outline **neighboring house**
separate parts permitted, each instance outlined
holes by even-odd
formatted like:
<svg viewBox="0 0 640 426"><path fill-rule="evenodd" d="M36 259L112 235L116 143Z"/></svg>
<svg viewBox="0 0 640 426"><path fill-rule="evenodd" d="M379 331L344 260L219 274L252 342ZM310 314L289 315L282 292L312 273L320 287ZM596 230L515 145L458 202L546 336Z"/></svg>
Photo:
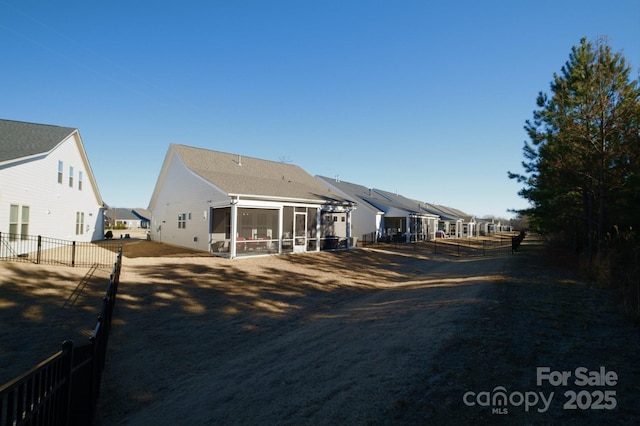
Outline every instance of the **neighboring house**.
<svg viewBox="0 0 640 426"><path fill-rule="evenodd" d="M332 189L335 193L339 194L345 198L353 200L357 203L357 207L352 211L352 236L371 241L375 241L384 234L384 223L383 219L385 211L375 206L377 205L384 204L382 198L370 189L363 186L326 177L321 176L317 176L318 179Z"/></svg>
<svg viewBox="0 0 640 426"><path fill-rule="evenodd" d="M353 214L353 235L367 240L381 240L404 242L433 239L437 230L438 216L427 210L424 203L407 198L403 196L378 189L371 189L361 185L321 176L317 176L320 180L330 187L333 191L341 194L345 197L356 201L357 206Z"/></svg>
<svg viewBox="0 0 640 426"><path fill-rule="evenodd" d="M132 210L132 212L139 220L139 227L145 229L149 229L150 225L151 218L151 214L149 210L145 209L137 208Z"/></svg>
<svg viewBox="0 0 640 426"><path fill-rule="evenodd" d="M327 248L334 248L343 243L348 248L351 235L351 214L354 203L336 194L298 166L176 144L170 144L148 208L151 212L151 236L153 240L230 257L267 254L314 251Z"/></svg>
<svg viewBox="0 0 640 426"><path fill-rule="evenodd" d="M385 211L384 220L384 234L393 240L400 241L432 240L436 237L436 233L438 226L439 214L428 209L428 204L405 197L399 194L377 189L371 190L386 200L384 204L377 204L378 207Z"/></svg>
<svg viewBox="0 0 640 426"><path fill-rule="evenodd" d="M433 205L433 208L441 212L443 216L451 218L451 222L456 225L450 229L449 235L457 238L472 237L479 236L479 229L475 217L455 208L438 205Z"/></svg>
<svg viewBox="0 0 640 426"><path fill-rule="evenodd" d="M5 234L9 234L9 240L18 241L22 236L37 235L53 238L85 242L102 239L104 234L103 203L78 130L72 128L5 120L0 120L0 230L6 243Z"/></svg>
<svg viewBox="0 0 640 426"><path fill-rule="evenodd" d="M489 217L480 219L479 223L478 223L480 235L486 235L503 232L504 231L511 231L512 229L510 225L503 225L501 219Z"/></svg>
<svg viewBox="0 0 640 426"><path fill-rule="evenodd" d="M425 208L439 216L437 237L446 237L461 238L463 234L463 230L464 220L463 216L453 212L452 210L446 207L429 203L425 203Z"/></svg>
<svg viewBox="0 0 640 426"><path fill-rule="evenodd" d="M129 229L140 228L147 228L148 226L149 220L142 216L133 209L125 208L107 208L105 215L105 228L125 228Z"/></svg>

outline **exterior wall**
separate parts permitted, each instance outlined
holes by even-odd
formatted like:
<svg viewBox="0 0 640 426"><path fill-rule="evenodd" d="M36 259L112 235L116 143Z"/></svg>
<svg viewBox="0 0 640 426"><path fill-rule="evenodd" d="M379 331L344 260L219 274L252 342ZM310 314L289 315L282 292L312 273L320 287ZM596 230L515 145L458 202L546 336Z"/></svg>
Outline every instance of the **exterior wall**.
<svg viewBox="0 0 640 426"><path fill-rule="evenodd" d="M85 170L85 164L78 148L79 139L75 132L48 155L0 167L0 232L9 233L10 205L29 206L29 215L28 234L68 240L85 242L102 239L104 234L103 223L103 210L99 202L99 196L94 193L89 170ZM84 223L81 234L76 232L76 213L83 213ZM62 183L58 183L58 160L63 162ZM73 167L73 186L69 187L69 167ZM83 174L82 190L79 190L79 174Z"/></svg>
<svg viewBox="0 0 640 426"><path fill-rule="evenodd" d="M380 225L382 214L370 208L363 204L359 204L351 213L352 217L352 235L360 239L365 235L382 231Z"/></svg>
<svg viewBox="0 0 640 426"><path fill-rule="evenodd" d="M116 220L116 226L120 225L124 226L128 229L141 228L141 220L137 219L123 219L121 220Z"/></svg>
<svg viewBox="0 0 640 426"><path fill-rule="evenodd" d="M347 213L343 212L323 212L322 215L321 233L321 237L325 237L332 236L344 238L347 236Z"/></svg>
<svg viewBox="0 0 640 426"><path fill-rule="evenodd" d="M209 215L210 207L217 205L229 205L230 201L227 196L207 182L187 169L184 165L176 156L172 156L162 177L149 209L152 213L151 226L151 239L156 241L203 251L209 251ZM178 220L181 215L185 215L184 220Z"/></svg>

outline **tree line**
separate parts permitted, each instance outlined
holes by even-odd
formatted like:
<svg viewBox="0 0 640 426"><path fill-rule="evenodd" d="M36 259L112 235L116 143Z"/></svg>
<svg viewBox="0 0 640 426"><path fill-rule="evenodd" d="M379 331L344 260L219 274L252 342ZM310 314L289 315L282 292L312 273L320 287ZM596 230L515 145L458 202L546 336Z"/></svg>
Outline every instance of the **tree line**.
<svg viewBox="0 0 640 426"><path fill-rule="evenodd" d="M524 143L522 173L508 172L509 177L524 185L518 194L529 202L530 207L519 212L529 218L530 228L559 238L583 256L587 264L603 273L608 281L626 280L630 291L634 284L637 292L636 309L640 309L640 289L638 284L640 200L640 91L638 81L632 78L632 70L622 53L612 51L605 38L598 39L595 43L583 38L577 46L573 46L568 60L558 73L553 75L549 93L540 92L537 97L537 108L524 127L530 140ZM625 272L625 277L617 277L615 269L623 267Z"/></svg>

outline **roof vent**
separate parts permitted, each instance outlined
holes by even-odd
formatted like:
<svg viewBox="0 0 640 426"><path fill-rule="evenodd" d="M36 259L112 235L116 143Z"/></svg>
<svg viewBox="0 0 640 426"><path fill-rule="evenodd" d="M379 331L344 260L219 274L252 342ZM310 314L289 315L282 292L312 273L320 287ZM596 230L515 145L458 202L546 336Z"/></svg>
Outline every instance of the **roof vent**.
<svg viewBox="0 0 640 426"><path fill-rule="evenodd" d="M241 166L242 166L242 157L239 153L238 158L238 165Z"/></svg>

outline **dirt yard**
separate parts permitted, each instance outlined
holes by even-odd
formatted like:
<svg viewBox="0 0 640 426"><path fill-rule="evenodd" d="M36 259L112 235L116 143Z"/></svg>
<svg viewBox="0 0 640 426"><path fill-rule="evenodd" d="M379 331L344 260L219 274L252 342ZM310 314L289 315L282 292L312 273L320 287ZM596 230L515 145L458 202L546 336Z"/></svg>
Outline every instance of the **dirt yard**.
<svg viewBox="0 0 640 426"><path fill-rule="evenodd" d="M99 425L250 424L574 424L639 424L640 334L632 322L614 311L611 294L579 282L555 257L547 255L539 239L527 238L517 256L503 252L481 257L459 257L366 249L230 260L198 255L157 243L134 239L125 241L123 268L99 406ZM98 270L88 278L72 268L56 268L0 263L1 365L15 366L18 361L31 365L58 348L61 341L71 335L83 338L81 322L92 321L92 297L105 289ZM539 386L536 382L538 366L571 373L566 385L551 386L547 380ZM42 324L48 315L64 333L31 334L29 339L17 340L21 330ZM576 382L581 366L592 372L605 368L610 380L606 384ZM87 283L71 309L66 302L84 279ZM505 404L492 400L502 392L508 397ZM605 404L596 404L600 398L607 391ZM576 402L570 401L572 391L578 396ZM26 281L18 277L35 273ZM611 371L618 377L612 384Z"/></svg>

